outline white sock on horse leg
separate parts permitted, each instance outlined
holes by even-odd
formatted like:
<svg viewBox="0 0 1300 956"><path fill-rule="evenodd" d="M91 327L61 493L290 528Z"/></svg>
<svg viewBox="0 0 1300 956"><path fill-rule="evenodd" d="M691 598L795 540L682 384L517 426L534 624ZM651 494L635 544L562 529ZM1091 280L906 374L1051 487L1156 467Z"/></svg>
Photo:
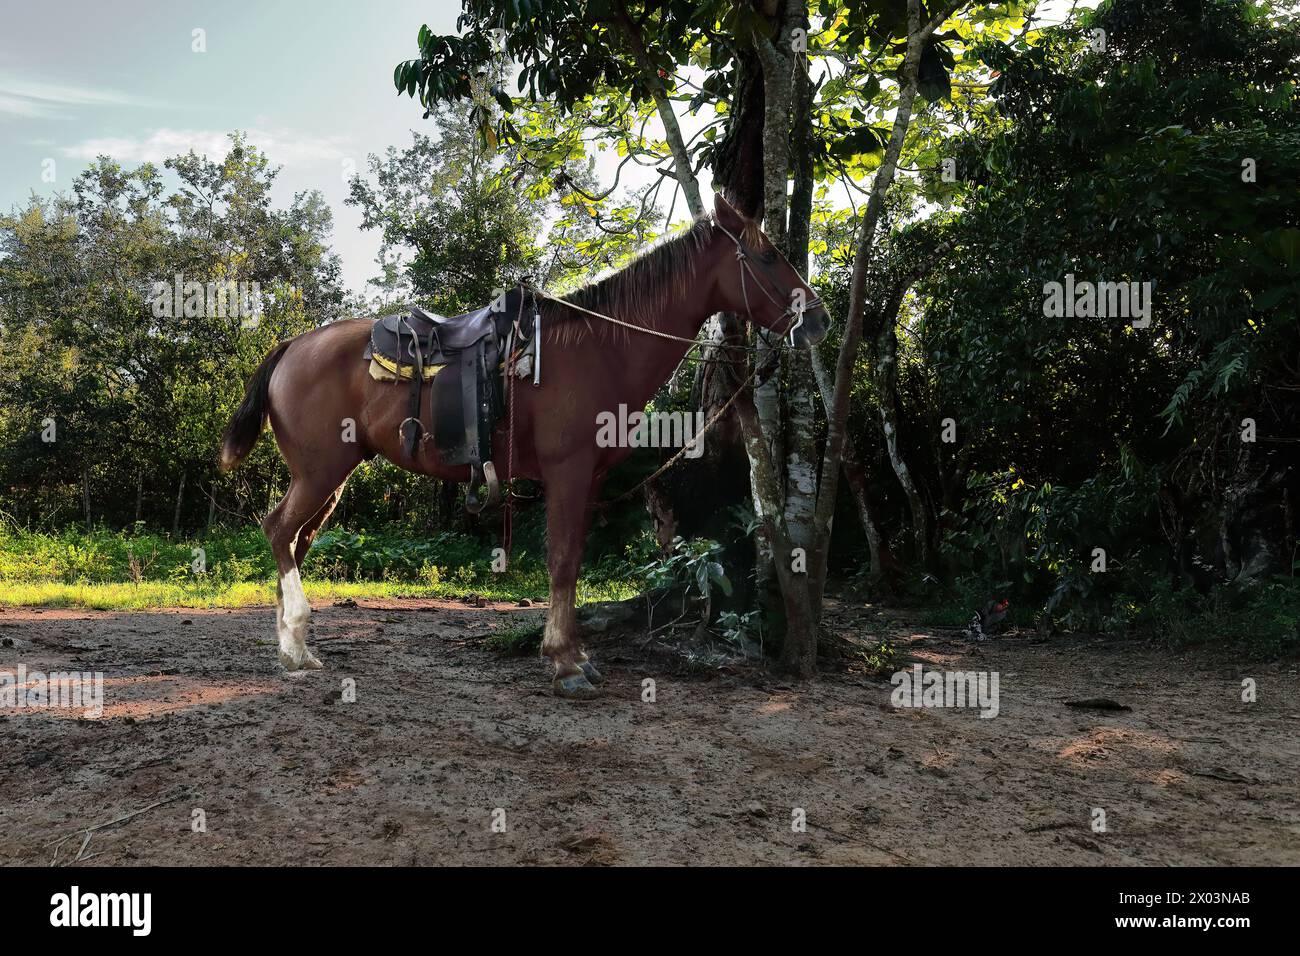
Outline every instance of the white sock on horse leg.
<svg viewBox="0 0 1300 956"><path fill-rule="evenodd" d="M281 578L282 609L278 616L280 621L278 634L280 659L287 669L294 670L304 667L321 667L320 662L307 650L305 640L311 609L304 592L298 569L294 568Z"/></svg>

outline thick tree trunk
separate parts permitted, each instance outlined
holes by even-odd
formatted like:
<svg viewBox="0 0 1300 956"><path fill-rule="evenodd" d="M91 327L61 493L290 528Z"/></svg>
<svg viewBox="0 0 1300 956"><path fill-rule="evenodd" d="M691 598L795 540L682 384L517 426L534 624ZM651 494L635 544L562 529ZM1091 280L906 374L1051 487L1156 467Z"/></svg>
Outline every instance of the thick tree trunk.
<svg viewBox="0 0 1300 956"><path fill-rule="evenodd" d="M773 563L784 606L786 629L780 657L780 664L796 676L807 677L816 672L817 618L811 605L805 575L794 572L788 559L792 549L783 513L779 510L764 512L760 532L769 541L772 552L779 558ZM776 482L772 460L768 452L751 395L742 395L736 403L751 463L759 472L757 486L766 489L775 487Z"/></svg>
<svg viewBox="0 0 1300 956"><path fill-rule="evenodd" d="M669 499L678 534L686 538L710 536L723 544L722 562L735 590L727 605L743 611L752 606L756 543L732 517L732 508L753 499L749 465L740 420L734 407L709 430L702 459L683 462L662 479L663 492ZM763 85L760 65L747 45L738 54L736 87L731 99L726 132L716 147L713 174L713 189L723 194L732 205L747 216L762 215L762 169ZM708 420L726 403L740 383L731 366L719 363L733 356L717 347L725 343L743 343L741 323L736 315L718 315L711 347L707 347L697 368L694 391Z"/></svg>
<svg viewBox="0 0 1300 956"><path fill-rule="evenodd" d="M744 46L737 55L737 81L731 101L726 132L717 147L713 173L715 188L721 185L728 200L741 213L752 218L762 217L764 207L764 162L763 149L765 94L762 67L751 47Z"/></svg>
<svg viewBox="0 0 1300 956"><path fill-rule="evenodd" d="M816 483L815 448L810 454L806 441L813 434L810 393L793 396L789 432L783 420L779 370L754 390L756 437L745 431L756 514L774 526L760 541L757 575L761 585L770 581L774 571L787 612L781 662L796 674L806 676L816 671L816 617L808 612L806 585L807 550L812 542L812 519ZM803 6L788 0L780 11L774 39L756 38L754 48L763 72L764 98L763 129L763 225L768 238L785 253L806 256L806 227L803 250L791 250L787 193L791 163L791 132L795 122L797 62L791 41L794 28L806 22ZM771 357L767 343L760 338L757 367L764 368ZM755 458L760 442L767 456L765 462ZM795 547L805 550L802 558L791 553Z"/></svg>
<svg viewBox="0 0 1300 956"><path fill-rule="evenodd" d="M813 351L791 351L786 354L785 513L793 544L807 552L813 547L818 474L815 382L812 367ZM794 67L793 104L790 165L793 177L785 252L792 265L804 276L808 271L808 252L813 196L815 186L811 144L811 87L805 62L792 52L791 60ZM804 19L798 25L807 28Z"/></svg>

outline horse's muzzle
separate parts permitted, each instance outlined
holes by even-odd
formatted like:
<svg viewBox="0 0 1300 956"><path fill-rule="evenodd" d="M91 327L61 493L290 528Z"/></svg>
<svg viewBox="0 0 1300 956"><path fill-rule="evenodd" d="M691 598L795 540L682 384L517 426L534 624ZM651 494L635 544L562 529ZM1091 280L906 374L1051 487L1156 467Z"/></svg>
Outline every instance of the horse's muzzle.
<svg viewBox="0 0 1300 956"><path fill-rule="evenodd" d="M803 321L793 332L793 345L797 348L810 348L820 343L826 336L829 324L829 315L823 307L804 314Z"/></svg>

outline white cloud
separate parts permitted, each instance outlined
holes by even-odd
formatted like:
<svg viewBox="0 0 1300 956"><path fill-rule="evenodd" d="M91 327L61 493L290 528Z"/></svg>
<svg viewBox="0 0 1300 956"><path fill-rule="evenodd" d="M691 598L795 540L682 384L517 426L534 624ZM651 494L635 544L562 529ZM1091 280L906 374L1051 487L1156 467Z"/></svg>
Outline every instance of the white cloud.
<svg viewBox="0 0 1300 956"><path fill-rule="evenodd" d="M160 162L169 157L193 151L214 160L223 157L231 147L227 131L160 128L143 138L114 137L92 138L62 149L64 156L89 160L106 154L121 163ZM335 164L356 152L345 148L349 138L342 136L315 137L282 130L251 129L246 131L248 142L266 154L273 165L292 166L331 163Z"/></svg>
<svg viewBox="0 0 1300 956"><path fill-rule="evenodd" d="M92 88L52 83L0 75L0 113L24 117L54 117L65 114L70 107L84 106L107 107L111 106L134 107L148 107L160 104L107 88Z"/></svg>
<svg viewBox="0 0 1300 956"><path fill-rule="evenodd" d="M0 114L23 117L42 117L54 115L56 111L45 104L17 97L9 96L0 90Z"/></svg>

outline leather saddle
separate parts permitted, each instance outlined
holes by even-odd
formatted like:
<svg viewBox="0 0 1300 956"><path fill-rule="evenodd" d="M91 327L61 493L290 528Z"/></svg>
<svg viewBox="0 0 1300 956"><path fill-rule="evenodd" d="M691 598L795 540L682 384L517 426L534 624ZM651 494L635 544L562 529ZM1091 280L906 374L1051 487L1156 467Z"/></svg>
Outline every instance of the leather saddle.
<svg viewBox="0 0 1300 956"><path fill-rule="evenodd" d="M390 373L394 381L409 379L408 415L400 427L405 453L413 459L418 458L423 441L432 437L440 462L446 465L469 464L471 473L466 505L473 514L499 499L499 485L492 459L492 431L503 409L503 384L499 373L509 336L517 321L522 338L530 336L536 305L521 284L487 307L447 318L414 306L408 314L387 315L373 322L370 340L363 357ZM433 435L425 435L422 394L425 381L430 383L429 415ZM476 489L484 482L488 487L488 501L481 504Z"/></svg>
<svg viewBox="0 0 1300 956"><path fill-rule="evenodd" d="M404 343L401 356L404 361L414 361L414 348L417 342L423 349L424 364L442 365L447 363L441 359L464 350L476 344L489 334L498 331L495 319L505 313L495 313L488 307L451 317L444 317L413 306L409 315L390 315L379 319L372 331L371 346L384 356L395 356Z"/></svg>

